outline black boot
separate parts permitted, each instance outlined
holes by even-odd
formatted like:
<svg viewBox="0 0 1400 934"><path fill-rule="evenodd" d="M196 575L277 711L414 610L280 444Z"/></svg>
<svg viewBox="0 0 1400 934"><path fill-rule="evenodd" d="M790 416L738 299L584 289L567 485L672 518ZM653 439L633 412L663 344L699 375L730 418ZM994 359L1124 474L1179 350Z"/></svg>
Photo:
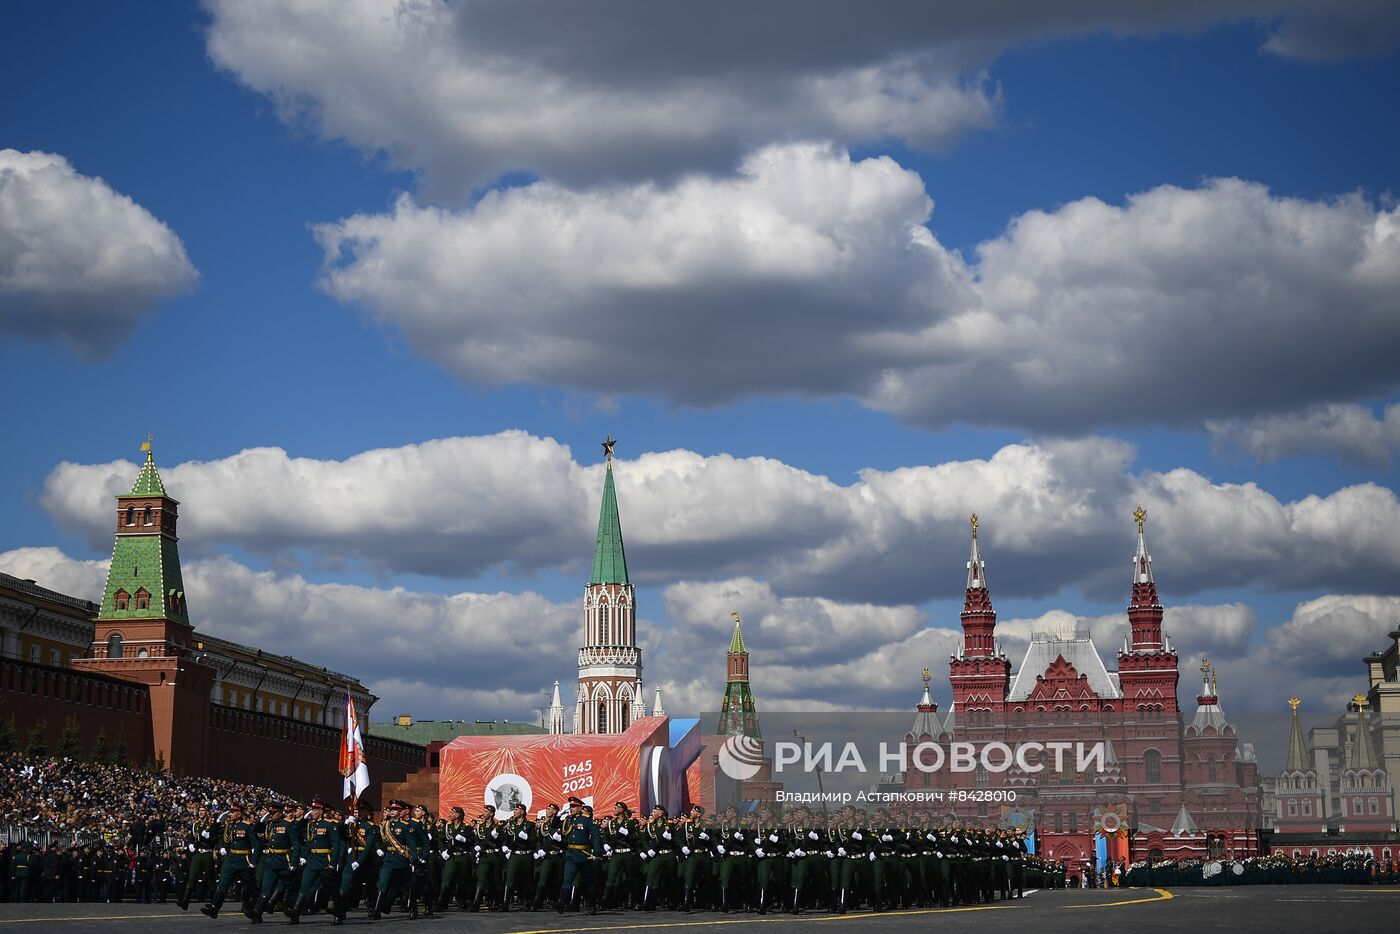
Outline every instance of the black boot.
<svg viewBox="0 0 1400 934"><path fill-rule="evenodd" d="M508 912L511 910L512 886L506 886L501 901L501 912Z"/></svg>
<svg viewBox="0 0 1400 934"><path fill-rule="evenodd" d="M250 903L250 907L246 908L244 912L245 916L249 918L250 922L256 924L262 922L264 913L270 906L271 898L259 898Z"/></svg>
<svg viewBox="0 0 1400 934"><path fill-rule="evenodd" d="M205 905L200 909L201 913L212 919L217 919L221 907L224 901L224 896L216 894L212 902Z"/></svg>
<svg viewBox="0 0 1400 934"><path fill-rule="evenodd" d="M376 894L370 910L368 914L369 919L373 921L377 921L381 919L385 910L389 907L386 890L381 890Z"/></svg>
<svg viewBox="0 0 1400 934"><path fill-rule="evenodd" d="M483 898L483 886L479 882L469 909L472 912L478 912Z"/></svg>
<svg viewBox="0 0 1400 934"><path fill-rule="evenodd" d="M800 914L800 905L799 901L800 897L800 891L797 887L793 887L793 895L790 913L796 915Z"/></svg>
<svg viewBox="0 0 1400 934"><path fill-rule="evenodd" d="M689 885L684 887L681 901L680 910L685 913L690 913L693 907L692 903L693 887Z"/></svg>
<svg viewBox="0 0 1400 934"><path fill-rule="evenodd" d="M839 893L836 912L839 915L844 915L846 912L846 898L847 890L843 887Z"/></svg>
<svg viewBox="0 0 1400 934"><path fill-rule="evenodd" d="M725 914L729 914L729 908L727 894L727 888L721 887L720 896L721 913Z"/></svg>
<svg viewBox="0 0 1400 934"><path fill-rule="evenodd" d="M189 902L188 898L182 895L182 896L176 899L176 903L182 911L188 911Z"/></svg>
<svg viewBox="0 0 1400 934"><path fill-rule="evenodd" d="M767 915L766 896L766 889L760 889L758 897L757 913L761 915Z"/></svg>

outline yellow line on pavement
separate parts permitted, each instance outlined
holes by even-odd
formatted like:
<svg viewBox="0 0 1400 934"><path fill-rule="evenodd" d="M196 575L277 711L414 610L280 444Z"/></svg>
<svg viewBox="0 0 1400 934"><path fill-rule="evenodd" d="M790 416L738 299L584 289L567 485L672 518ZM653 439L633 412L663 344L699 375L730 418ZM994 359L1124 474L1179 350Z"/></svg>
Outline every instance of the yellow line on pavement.
<svg viewBox="0 0 1400 934"><path fill-rule="evenodd" d="M50 917L7 919L0 920L0 924L81 922L98 921L166 920L172 920L190 917L184 914L163 914L159 915L86 916Z"/></svg>
<svg viewBox="0 0 1400 934"><path fill-rule="evenodd" d="M1156 893L1156 897L1122 900L1112 902L1080 905L1060 906L1069 909L1075 909L1109 907L1162 901L1171 899L1175 897L1167 890L1155 888L1151 890Z"/></svg>
<svg viewBox="0 0 1400 934"><path fill-rule="evenodd" d="M631 930L767 923L844 922L872 918L904 917L935 914L1011 909L1023 907L1018 905L987 905L940 909L924 909L839 915L830 914L792 917L780 914L750 918L697 921L682 921L555 928L511 932L511 934L573 934L577 932Z"/></svg>

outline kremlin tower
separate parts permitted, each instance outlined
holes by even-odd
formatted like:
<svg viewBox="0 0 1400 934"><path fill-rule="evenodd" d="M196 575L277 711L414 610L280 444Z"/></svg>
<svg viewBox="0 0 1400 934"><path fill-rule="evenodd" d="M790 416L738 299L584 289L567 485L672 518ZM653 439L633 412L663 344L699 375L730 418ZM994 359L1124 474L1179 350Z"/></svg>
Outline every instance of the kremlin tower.
<svg viewBox="0 0 1400 934"><path fill-rule="evenodd" d="M578 681L574 733L615 734L624 733L635 720L646 715L641 678L641 654L636 642L634 586L629 582L612 469L614 440L610 436L603 444L605 455L605 476L592 572L584 597L584 642L578 653Z"/></svg>

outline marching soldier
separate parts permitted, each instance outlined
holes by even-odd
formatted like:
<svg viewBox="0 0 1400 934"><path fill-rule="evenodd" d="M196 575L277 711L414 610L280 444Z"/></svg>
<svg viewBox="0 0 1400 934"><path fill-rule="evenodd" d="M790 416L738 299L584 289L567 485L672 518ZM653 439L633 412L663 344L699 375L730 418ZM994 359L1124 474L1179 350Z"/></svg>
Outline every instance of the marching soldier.
<svg viewBox="0 0 1400 934"><path fill-rule="evenodd" d="M770 892L786 892L785 874L788 848L784 833L774 820L772 812L766 805L759 810L759 817L754 829L753 865L757 892L757 909L759 914L767 914Z"/></svg>
<svg viewBox="0 0 1400 934"><path fill-rule="evenodd" d="M182 910L187 910L193 893L198 885L207 885L206 877L211 880L215 874L215 854L222 845L222 837L219 826L212 818L207 806L201 805L197 810L196 816L190 827L189 841L186 845L190 856L189 867L183 892L176 902Z"/></svg>
<svg viewBox="0 0 1400 934"><path fill-rule="evenodd" d="M466 823L464 809L455 805L450 812L452 817L445 829L440 854L444 861L441 887L438 895L437 908L443 911L454 898L463 905L467 904L466 893L472 886L475 868L474 861L475 831Z"/></svg>
<svg viewBox="0 0 1400 934"><path fill-rule="evenodd" d="M474 825L474 831L478 842L475 846L477 856L476 887L471 910L478 911L484 897L491 898L501 883L504 865L501 847L505 840L505 835L495 817L496 807L486 804Z"/></svg>
<svg viewBox="0 0 1400 934"><path fill-rule="evenodd" d="M328 805L319 798L312 802L307 818L303 823L304 844L297 862L301 869L301 881L299 893L288 915L291 924L297 924L301 914L314 906L317 895L324 889L332 901L339 895L338 869L345 852L339 821L327 815ZM288 899L294 897L289 890Z"/></svg>
<svg viewBox="0 0 1400 934"><path fill-rule="evenodd" d="M680 872L682 887L681 909L689 913L698 902L705 905L709 904L708 887L713 871L713 848L715 842L704 820L704 807L693 803L687 816L680 824Z"/></svg>
<svg viewBox="0 0 1400 934"><path fill-rule="evenodd" d="M245 909L245 915L254 923L260 923L263 915L282 897L290 898L297 885L298 862L301 845L299 824L283 816L283 806L275 800L266 805L268 816L262 828L262 853L260 863L263 873L260 885L260 896L253 905Z"/></svg>
<svg viewBox="0 0 1400 934"><path fill-rule="evenodd" d="M634 819L626 802L618 801L614 805L612 818L608 824L604 849L608 855L605 884L601 899L602 907L632 903L640 888L641 866L640 851L645 848L646 843L640 822Z"/></svg>
<svg viewBox="0 0 1400 934"><path fill-rule="evenodd" d="M221 833L221 845L219 852L222 857L219 880L212 902L202 907L200 912L212 919L217 918L230 886L236 881L240 883L245 902L256 899L255 876L254 868L260 859L262 841L254 823L245 820L242 806L236 803L230 805L227 821Z"/></svg>
<svg viewBox="0 0 1400 934"><path fill-rule="evenodd" d="M561 823L561 837L565 848L563 877L556 905L557 911L577 910L576 895L588 888L586 867L589 862L600 859L602 855L602 844L598 830L590 815L585 812L583 801L577 797L569 797L569 811ZM591 892L583 896L589 905L589 914L596 914L598 906L597 899Z"/></svg>
<svg viewBox="0 0 1400 934"><path fill-rule="evenodd" d="M536 876L535 895L531 905L532 910L540 910L550 893L557 890L562 877L564 849L559 805L551 803L538 813L538 849L535 854L537 858L535 869Z"/></svg>
<svg viewBox="0 0 1400 934"><path fill-rule="evenodd" d="M379 921L385 912L389 911L400 892L413 884L413 870L417 860L417 838L404 814L408 807L405 802L395 799L387 803L385 810L385 818L378 826L378 847L375 852L381 860L377 894L368 918ZM411 911L410 919L417 916Z"/></svg>
<svg viewBox="0 0 1400 934"><path fill-rule="evenodd" d="M374 822L374 805L370 802L361 799L356 805L357 815L348 817L341 832L345 847L341 862L342 866L333 916L333 924L342 924L352 900L358 897L355 892L357 886L369 885L368 881L374 878L374 854L380 847L378 826ZM372 889L367 896L372 910L377 893Z"/></svg>
<svg viewBox="0 0 1400 934"><path fill-rule="evenodd" d="M650 818L643 829L647 856L645 871L646 882L643 894L642 911L654 911L658 902L668 902L676 883L676 867L675 852L677 846L673 824L669 818L666 808L659 804L653 807Z"/></svg>
<svg viewBox="0 0 1400 934"><path fill-rule="evenodd" d="M420 803L412 806L408 822L416 841L417 857L413 868L412 883L408 896L409 919L417 918L420 899L424 907L425 916L431 917L434 910L434 902L441 876L438 860L439 840L435 825L427 807Z"/></svg>
<svg viewBox="0 0 1400 934"><path fill-rule="evenodd" d="M529 821L524 803L516 802L512 808L512 815L505 825L507 844L510 851L506 861L504 876L504 891L502 899L502 911L511 911L512 894L529 887L535 858L534 854L538 847L538 833L534 823Z"/></svg>

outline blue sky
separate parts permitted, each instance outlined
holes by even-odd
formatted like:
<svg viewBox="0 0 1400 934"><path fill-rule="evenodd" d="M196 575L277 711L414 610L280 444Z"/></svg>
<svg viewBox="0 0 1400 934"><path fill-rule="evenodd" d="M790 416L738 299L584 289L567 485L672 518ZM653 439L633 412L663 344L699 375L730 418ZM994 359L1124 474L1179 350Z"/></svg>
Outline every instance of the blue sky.
<svg viewBox="0 0 1400 934"><path fill-rule="evenodd" d="M47 325L45 288L16 285L0 262L0 364L19 428L0 473L11 495L0 551L20 576L42 576L60 588L91 586L109 516L99 504L121 470L99 467L136 457L136 445L152 431L172 494L184 501L186 562L207 561L209 587L230 586L223 559L275 589L340 584L379 593L400 586L431 607L433 595L538 594L546 607L488 618L437 606L416 635L431 645L436 625L467 646L489 644L508 623L528 617L540 641L516 680L462 684L411 657L381 665L375 658L292 636L286 647L308 657L327 652L397 707L426 717L528 714L528 694L554 677L568 683L602 436L619 437L619 495L643 616L656 626L653 677L687 703L715 702L678 661L717 637L705 588L755 602L755 676L769 663L771 703L795 707L825 701L835 659L814 659L799 644L826 639L847 660L893 652L910 671L872 677L856 703L902 706L919 668L938 670L959 607L965 528L951 514L983 513L984 528L1028 525L984 546L1002 620L1033 621L1054 609L1094 619L1122 612L1133 542L1121 497L1156 489L1173 470L1206 483L1206 493L1148 503L1171 545L1154 549L1164 600L1200 608L1182 658L1209 650L1244 676L1262 656L1294 660L1316 703L1333 703L1361 673L1358 655L1379 648L1399 608L1392 582L1400 559L1351 540L1355 511L1305 523L1264 543L1229 510L1255 490L1283 506L1373 484L1373 503L1394 504L1396 432L1382 420L1395 398L1398 314L1393 218L1400 59L1393 50L1309 45L1308 3L1240 4L1250 15L1144 15L1142 23L1096 23L1094 13L975 40L937 34L886 43L856 63L874 69L924 54L910 118L903 100L861 101L890 109L870 127L800 95L811 75L842 81L851 58L814 40L796 77L781 73L783 54L718 49L667 75L664 65L606 66L583 52L556 68L598 82L597 138L560 145L550 112L560 102L463 92L473 105L454 113L430 88L389 88L400 102L378 113L374 63L344 37L279 25L269 11L188 4L49 4L11 9L0 41L0 148L62 157L77 180L128 198L184 249L185 277L174 255L145 279L165 280L151 292L124 280L125 321L98 339L66 339ZM1271 300L1240 316L1279 369L1254 361L1233 383L1204 352L1136 385L1131 377L1033 393L997 369L995 326L976 340L951 417L938 399L950 393L941 375L911 390L924 355L939 356L949 344L885 348L862 361L872 331L906 294L981 289L994 306L1000 291L1041 269L1042 244L1013 240L1007 227L1030 211L1067 222L1063 207L1088 198L1123 210L1132 196L1163 189L1169 209L1184 191L1260 236L1260 250L1205 270L1188 243L1180 257L1143 242L1141 255L1044 275L1086 293L1085 311L1069 308L1058 351L1091 371L1104 351L1140 354L1145 371L1176 300L1217 277L1262 280L1180 328L1210 344L1242 295L1297 294L1284 270L1270 271L1291 242L1315 230L1340 257L1378 233L1362 282L1344 282L1354 255L1271 324ZM509 195L537 193L550 210L608 214L580 230L616 229L628 199L655 198L655 223L700 226L681 215L697 203L761 196L728 187L763 147L779 147L763 186L813 168L851 181L888 157L893 186L871 197L896 217L918 212L912 179L934 202L926 225L954 272L911 272L897 251L852 260L847 273L787 290L815 265L775 248L775 263L797 263L754 289L763 264L713 290L674 268L648 287L653 318L613 311L618 282L580 286L577 244L541 252L541 278L566 283L567 318L538 312L551 293L518 287L533 275L480 284L501 263L467 254L521 222L519 258L531 253L528 211ZM936 492L906 538L875 534L838 564L805 550L804 571L782 553L783 522L725 539L725 509L739 525L765 486L752 477L711 477L700 529L640 528L629 460L651 454L634 477L674 471L670 456L763 458L843 488L860 483L860 472L988 461L1008 446L1073 448L1049 487L980 506L975 485L947 501ZM343 465L371 450L513 431L556 441L572 454L565 472L480 481L482 529L431 508L431 489L459 483L429 467L409 477L340 469L340 479L418 498L402 510L437 557L415 556L404 530L331 530L339 504L309 506L303 536L293 521L254 520L245 529L200 537L201 471L186 463L222 464L237 477L240 452L282 448L289 457ZM255 614L227 593L209 595L203 627L249 641L334 623L288 604ZM571 483L558 536L583 552L510 557L520 546L512 499L546 511ZM440 220L422 254L439 266L461 259L464 278L416 282L407 204ZM552 60L519 23L479 24L524 70ZM695 152L685 129L657 128L648 86L697 106ZM837 266L894 222L873 207L853 228ZM635 274L666 257L581 251L588 264ZM260 498L266 476L218 486L235 530L240 497ZM730 74L750 83L762 122L727 110ZM66 215L69 234L44 249L126 235ZM1142 264L1143 278L1104 296L1084 279ZM520 316L523 332L559 346L507 346L491 320ZM1082 521L1035 501L1065 487L1093 514ZM91 335L111 302L90 296L67 311ZM1316 320L1354 331L1358 346L1309 344ZM1143 301L1096 336L1090 304ZM1080 249L1085 217L1035 234ZM576 330L604 329L617 355L575 365L595 351ZM782 209L827 216L821 190L799 191ZM709 196L667 203L663 195L687 179L714 186ZM1356 549L1358 571L1292 567L1319 550L1329 568ZM483 51L468 37L447 53L466 74ZM871 390L871 372L903 369L893 397ZM821 291L842 297L806 326L804 304ZM268 35L294 35L328 56L274 48ZM978 251L996 240L1012 258L1004 275ZM1133 446L1119 467L1090 470L1120 441ZM1262 187L1251 194L1210 187L1209 179L1236 178ZM328 262L323 240L329 224L350 248ZM1327 661L1305 661L1311 638L1338 646ZM1357 4L1355 16L1377 19L1370 32L1383 35L1394 19ZM0 199L0 261L6 260L5 225L22 223ZM1206 401L1186 401L1198 380L1220 381ZM959 101L949 118L932 117L944 92ZM798 359L851 343L819 367ZM603 15L599 30L648 29ZM837 155L782 149L807 143L837 147ZM351 621L372 642L382 619ZM1239 706L1270 708L1277 699L1241 698ZM376 232L367 238L349 226L357 215ZM639 245L659 236L637 220ZM1288 33L1285 55L1264 47Z"/></svg>

